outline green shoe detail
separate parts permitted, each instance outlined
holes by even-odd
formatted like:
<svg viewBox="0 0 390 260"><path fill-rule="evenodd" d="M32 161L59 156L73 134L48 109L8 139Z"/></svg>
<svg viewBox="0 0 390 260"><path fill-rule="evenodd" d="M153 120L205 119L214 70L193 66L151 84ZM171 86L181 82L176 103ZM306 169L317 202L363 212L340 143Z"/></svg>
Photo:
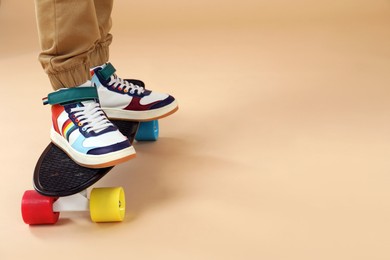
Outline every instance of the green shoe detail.
<svg viewBox="0 0 390 260"><path fill-rule="evenodd" d="M108 80L116 71L116 70L112 64L111 63L107 63L105 67L97 72L98 73L102 76L104 80Z"/></svg>
<svg viewBox="0 0 390 260"><path fill-rule="evenodd" d="M59 104L63 105L71 103L84 101L89 100L98 100L98 95L97 91L95 87L79 87L75 88L72 88L62 89L52 93L48 94L48 97L43 99L43 104L45 105L49 104L52 105Z"/></svg>

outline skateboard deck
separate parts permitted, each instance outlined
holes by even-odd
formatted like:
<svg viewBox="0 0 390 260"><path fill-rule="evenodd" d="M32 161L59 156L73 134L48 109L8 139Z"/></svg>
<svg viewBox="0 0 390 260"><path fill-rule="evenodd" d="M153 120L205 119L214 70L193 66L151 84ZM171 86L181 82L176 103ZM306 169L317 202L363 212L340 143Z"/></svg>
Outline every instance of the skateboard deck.
<svg viewBox="0 0 390 260"><path fill-rule="evenodd" d="M33 183L35 190L26 190L22 197L21 210L23 221L27 224L32 225L55 224L59 218L60 212L85 211L89 211L92 222L114 222L123 221L125 214L125 197L123 187L99 188L93 188L88 195L86 190L109 172L113 167L94 169L84 167L79 165L69 158L67 154L57 147L52 143L50 143L39 158L34 171ZM111 120L125 136L127 136L132 144L134 140L141 141L157 141L159 133L158 121L139 122L116 120Z"/></svg>
<svg viewBox="0 0 390 260"><path fill-rule="evenodd" d="M72 195L80 192L86 189L98 181L110 171L114 166L110 167L94 169L81 166L76 163L63 151L52 143L50 143L46 148L40 157L37 163L34 171L33 182L35 190L44 196L59 197ZM123 134L128 137L131 143L133 143L139 124L139 122L112 120Z"/></svg>

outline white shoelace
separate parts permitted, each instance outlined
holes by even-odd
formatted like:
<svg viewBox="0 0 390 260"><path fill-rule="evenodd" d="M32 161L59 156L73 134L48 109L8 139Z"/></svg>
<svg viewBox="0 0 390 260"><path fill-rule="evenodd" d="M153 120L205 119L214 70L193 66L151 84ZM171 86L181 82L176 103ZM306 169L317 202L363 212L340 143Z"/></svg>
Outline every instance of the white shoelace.
<svg viewBox="0 0 390 260"><path fill-rule="evenodd" d="M71 109L71 112L75 112L75 116L79 121L82 125L84 130L89 133L89 132L93 131L97 133L113 125L107 118L101 108L99 104L93 101L83 102L84 106L76 107Z"/></svg>
<svg viewBox="0 0 390 260"><path fill-rule="evenodd" d="M119 86L126 92L130 92L130 94L135 94L136 91L138 95L143 93L145 91L143 87L136 85L130 82L124 80L118 77L115 74L111 76L110 80L111 81L107 84L112 85L116 88Z"/></svg>

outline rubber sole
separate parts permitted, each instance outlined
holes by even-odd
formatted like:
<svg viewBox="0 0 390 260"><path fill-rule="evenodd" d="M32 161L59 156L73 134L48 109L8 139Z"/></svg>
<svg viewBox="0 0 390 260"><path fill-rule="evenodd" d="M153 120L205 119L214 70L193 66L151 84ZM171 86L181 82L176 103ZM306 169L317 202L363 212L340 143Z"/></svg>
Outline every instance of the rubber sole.
<svg viewBox="0 0 390 260"><path fill-rule="evenodd" d="M51 129L50 137L53 143L62 150L73 160L78 164L85 167L90 168L102 168L114 166L134 158L136 157L136 153L134 147L132 146L122 150L102 155L90 155L81 153L77 151L59 134L53 129Z"/></svg>

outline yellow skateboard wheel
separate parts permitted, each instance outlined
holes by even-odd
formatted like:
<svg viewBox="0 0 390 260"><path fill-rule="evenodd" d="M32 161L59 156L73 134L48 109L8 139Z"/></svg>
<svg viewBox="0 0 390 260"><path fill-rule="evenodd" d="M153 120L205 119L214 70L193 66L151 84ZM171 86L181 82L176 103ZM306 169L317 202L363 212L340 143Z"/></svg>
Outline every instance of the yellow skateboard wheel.
<svg viewBox="0 0 390 260"><path fill-rule="evenodd" d="M96 188L92 189L90 196L90 215L93 222L118 222L123 220L125 216L125 196L124 191L122 187L116 187L112 188Z"/></svg>

